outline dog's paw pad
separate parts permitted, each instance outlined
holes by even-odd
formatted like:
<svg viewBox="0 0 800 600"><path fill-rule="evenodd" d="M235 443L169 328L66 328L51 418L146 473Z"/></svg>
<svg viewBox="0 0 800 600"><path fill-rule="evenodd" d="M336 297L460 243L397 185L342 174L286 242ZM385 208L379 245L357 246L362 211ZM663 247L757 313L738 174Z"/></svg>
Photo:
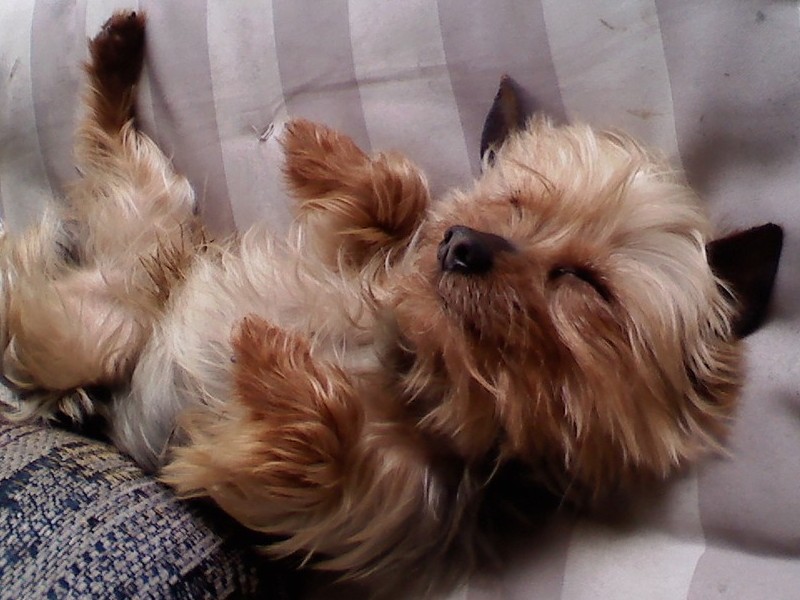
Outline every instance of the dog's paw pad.
<svg viewBox="0 0 800 600"><path fill-rule="evenodd" d="M144 57L146 16L142 12L126 11L121 11L114 14L104 25L100 32L90 43L91 67L100 78L112 77L118 81L131 85L137 81L143 62Z"/></svg>

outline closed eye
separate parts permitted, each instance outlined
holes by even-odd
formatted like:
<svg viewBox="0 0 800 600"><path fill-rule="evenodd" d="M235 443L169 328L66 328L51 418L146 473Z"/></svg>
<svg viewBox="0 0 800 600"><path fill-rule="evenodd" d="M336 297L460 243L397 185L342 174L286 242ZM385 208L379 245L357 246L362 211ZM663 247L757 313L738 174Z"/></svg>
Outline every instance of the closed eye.
<svg viewBox="0 0 800 600"><path fill-rule="evenodd" d="M559 266L551 270L549 276L550 280L554 281L566 276L574 277L591 286L605 302L611 301L612 297L609 289L592 270L584 267L568 266Z"/></svg>
<svg viewBox="0 0 800 600"><path fill-rule="evenodd" d="M522 204L520 200L519 194L515 193L508 197L508 202L512 208L513 214L515 218L522 219L524 216L524 212Z"/></svg>

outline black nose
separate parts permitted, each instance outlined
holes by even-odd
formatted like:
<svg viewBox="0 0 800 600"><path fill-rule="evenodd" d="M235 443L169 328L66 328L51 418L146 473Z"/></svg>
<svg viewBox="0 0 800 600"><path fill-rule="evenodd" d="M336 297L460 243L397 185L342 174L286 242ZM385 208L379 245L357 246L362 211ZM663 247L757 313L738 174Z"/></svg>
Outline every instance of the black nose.
<svg viewBox="0 0 800 600"><path fill-rule="evenodd" d="M453 226L446 231L439 246L437 254L441 269L446 272L456 272L466 274L481 274L489 272L493 266L496 253L513 250L513 245L507 240L500 236L475 230L465 226Z"/></svg>

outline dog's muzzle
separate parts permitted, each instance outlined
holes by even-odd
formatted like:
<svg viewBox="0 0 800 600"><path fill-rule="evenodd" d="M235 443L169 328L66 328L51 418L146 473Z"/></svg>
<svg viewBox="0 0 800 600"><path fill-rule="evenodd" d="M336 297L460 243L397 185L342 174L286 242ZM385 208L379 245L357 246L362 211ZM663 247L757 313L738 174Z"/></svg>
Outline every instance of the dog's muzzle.
<svg viewBox="0 0 800 600"><path fill-rule="evenodd" d="M511 242L501 236L476 230L465 226L453 226L446 231L438 247L437 256L441 270L445 272L454 272L464 274L486 274L493 268L496 255L501 252L515 251L515 248Z"/></svg>

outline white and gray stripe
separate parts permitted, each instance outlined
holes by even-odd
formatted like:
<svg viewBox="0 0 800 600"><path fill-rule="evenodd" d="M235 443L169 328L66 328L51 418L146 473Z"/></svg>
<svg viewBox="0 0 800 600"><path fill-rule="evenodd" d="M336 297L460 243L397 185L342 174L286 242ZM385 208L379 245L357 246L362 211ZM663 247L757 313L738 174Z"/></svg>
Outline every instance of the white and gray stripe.
<svg viewBox="0 0 800 600"><path fill-rule="evenodd" d="M537 2L449 0L378 3L367 0L171 0L20 0L0 3L0 208L4 222L17 229L28 224L73 175L71 137L76 120L85 41L116 6L141 7L150 13L147 67L137 110L143 127L162 145L197 188L206 219L216 232L227 232L266 217L275 229L284 229L291 215L280 175L280 149L276 138L287 118L300 116L325 122L350 134L367 151L397 149L406 152L428 172L434 191L465 184L478 172L478 142L483 119L502 73L510 73L536 105L558 118L577 118L629 130L665 152L706 198L713 217L722 230L772 220L784 225L787 238L771 321L750 339L748 381L731 441L733 457L714 460L635 504L619 524L577 521L562 515L547 532L514 551L515 559L499 573L481 575L453 597L473 600L504 598L795 598L800 587L800 313L800 4L791 1L669 0L542 0Z"/></svg>

